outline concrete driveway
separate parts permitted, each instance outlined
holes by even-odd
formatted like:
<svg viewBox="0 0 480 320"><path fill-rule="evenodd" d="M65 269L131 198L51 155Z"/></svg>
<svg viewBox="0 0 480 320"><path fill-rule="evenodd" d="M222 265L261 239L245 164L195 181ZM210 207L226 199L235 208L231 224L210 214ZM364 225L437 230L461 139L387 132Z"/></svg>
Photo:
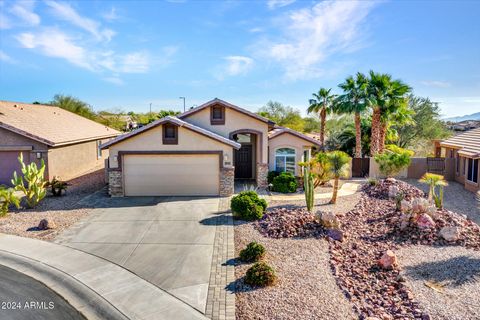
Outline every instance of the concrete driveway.
<svg viewBox="0 0 480 320"><path fill-rule="evenodd" d="M216 227L215 223L219 208L219 198L169 197L150 197L110 198L103 196L94 196L88 199L89 204L95 207L94 212L85 220L78 223L64 233L56 242L102 257L120 265L161 288L205 314Z"/></svg>

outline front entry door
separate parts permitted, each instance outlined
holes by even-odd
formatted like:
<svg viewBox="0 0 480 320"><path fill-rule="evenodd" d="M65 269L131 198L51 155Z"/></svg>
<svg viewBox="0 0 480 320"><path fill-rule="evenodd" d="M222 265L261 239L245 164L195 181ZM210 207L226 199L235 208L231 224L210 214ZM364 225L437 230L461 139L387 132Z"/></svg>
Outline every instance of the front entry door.
<svg viewBox="0 0 480 320"><path fill-rule="evenodd" d="M252 145L242 145L240 149L235 151L234 156L235 174L235 178L245 179L249 179L253 178L252 171Z"/></svg>

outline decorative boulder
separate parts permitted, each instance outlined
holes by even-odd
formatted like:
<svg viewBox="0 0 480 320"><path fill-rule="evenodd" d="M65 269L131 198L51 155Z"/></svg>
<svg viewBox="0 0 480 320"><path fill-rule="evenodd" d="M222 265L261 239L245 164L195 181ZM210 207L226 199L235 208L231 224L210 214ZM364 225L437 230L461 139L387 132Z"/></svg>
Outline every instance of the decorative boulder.
<svg viewBox="0 0 480 320"><path fill-rule="evenodd" d="M455 241L459 239L460 235L460 228L455 226L447 226L445 227L444 227L440 230L439 235L441 237L447 241Z"/></svg>
<svg viewBox="0 0 480 320"><path fill-rule="evenodd" d="M342 231L338 229L328 229L327 232L327 236L334 240L342 242L343 241L345 236L343 231Z"/></svg>
<svg viewBox="0 0 480 320"><path fill-rule="evenodd" d="M389 250L387 250L378 261L378 264L381 268L389 270L393 269L398 265L397 258L393 251Z"/></svg>
<svg viewBox="0 0 480 320"><path fill-rule="evenodd" d="M428 229L433 228L435 227L435 223L434 221L428 214L424 213L420 215L419 216L416 221L417 226L421 229Z"/></svg>
<svg viewBox="0 0 480 320"><path fill-rule="evenodd" d="M317 212L317 216L319 217L320 222L325 228L330 229L339 229L340 225L340 224L334 212Z"/></svg>
<svg viewBox="0 0 480 320"><path fill-rule="evenodd" d="M39 223L38 228L39 230L43 230L54 229L56 226L54 222L53 221L49 221L46 219L42 219Z"/></svg>
<svg viewBox="0 0 480 320"><path fill-rule="evenodd" d="M391 199L396 198L399 193L399 189L398 186L394 185L393 185L389 187L388 192L388 197Z"/></svg>

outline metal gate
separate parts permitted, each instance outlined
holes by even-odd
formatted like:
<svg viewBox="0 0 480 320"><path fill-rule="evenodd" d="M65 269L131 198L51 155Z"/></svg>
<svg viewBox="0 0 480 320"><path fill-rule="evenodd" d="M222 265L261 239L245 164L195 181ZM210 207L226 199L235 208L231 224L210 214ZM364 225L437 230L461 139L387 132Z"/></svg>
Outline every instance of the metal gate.
<svg viewBox="0 0 480 320"><path fill-rule="evenodd" d="M365 177L369 175L370 158L353 158L352 161L352 177Z"/></svg>
<svg viewBox="0 0 480 320"><path fill-rule="evenodd" d="M443 175L445 171L445 158L439 157L427 157L427 171L431 173L441 174Z"/></svg>

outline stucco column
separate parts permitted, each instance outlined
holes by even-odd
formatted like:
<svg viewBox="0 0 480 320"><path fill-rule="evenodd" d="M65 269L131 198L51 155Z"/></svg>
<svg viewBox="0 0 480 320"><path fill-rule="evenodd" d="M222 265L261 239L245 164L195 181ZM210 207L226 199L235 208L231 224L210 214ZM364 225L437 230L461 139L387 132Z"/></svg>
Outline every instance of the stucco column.
<svg viewBox="0 0 480 320"><path fill-rule="evenodd" d="M266 188L268 185L267 179L268 175L268 163L258 163L257 166L257 176L256 174L257 180L257 187L264 188Z"/></svg>
<svg viewBox="0 0 480 320"><path fill-rule="evenodd" d="M232 166L228 166L230 167L225 167L221 168L220 177L220 196L225 197L229 196L234 194L234 167Z"/></svg>
<svg viewBox="0 0 480 320"><path fill-rule="evenodd" d="M118 170L109 170L108 180L109 186L109 192L110 196L115 197L123 197L124 195L123 190L122 171Z"/></svg>

